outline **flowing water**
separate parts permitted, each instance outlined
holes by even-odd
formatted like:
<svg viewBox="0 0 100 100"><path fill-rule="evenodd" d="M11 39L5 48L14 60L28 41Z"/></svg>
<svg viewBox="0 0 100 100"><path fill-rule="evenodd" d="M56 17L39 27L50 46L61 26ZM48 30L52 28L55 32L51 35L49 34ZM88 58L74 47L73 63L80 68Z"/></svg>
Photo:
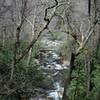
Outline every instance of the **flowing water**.
<svg viewBox="0 0 100 100"><path fill-rule="evenodd" d="M47 90L47 98L43 98L41 97L35 100L60 100L61 100L63 92L63 89L62 82L61 82L63 77L61 78L59 78L59 74L62 74L60 73L68 67L64 66L62 65L64 64L59 63L60 58L61 59L59 55L56 51L60 49L59 48L62 43L62 41L55 40L55 41L51 39L50 41L50 36L47 35L47 37L43 37L42 41L41 39L41 43L45 44L44 45L45 50L46 49L50 48L49 49L52 51L42 52L40 59L40 61L39 61L41 65L42 69L44 69L46 73L46 69L48 74L49 69L52 73L51 72L51 76L53 80L53 82L54 88L50 90ZM32 99L34 100L36 99Z"/></svg>
<svg viewBox="0 0 100 100"><path fill-rule="evenodd" d="M63 87L61 87L59 82L55 82L54 84L56 89L50 92L49 95L49 96L53 98L53 100L61 100L62 97Z"/></svg>
<svg viewBox="0 0 100 100"><path fill-rule="evenodd" d="M52 98L49 100L61 100L63 91L63 86L62 88L61 80L58 80L60 79L59 76L58 76L61 71L65 69L63 68L62 64L60 64L56 61L61 58L59 56L57 53L56 53L52 51L49 51L47 55L48 55L47 60L46 58L47 63L46 61L47 65L43 67L45 68L44 69L50 70L49 69L53 71L55 70L55 72L51 75L55 77L51 77L54 78L53 85L54 85L54 89L52 90L48 90L48 97ZM58 79L55 79L56 78L58 77Z"/></svg>

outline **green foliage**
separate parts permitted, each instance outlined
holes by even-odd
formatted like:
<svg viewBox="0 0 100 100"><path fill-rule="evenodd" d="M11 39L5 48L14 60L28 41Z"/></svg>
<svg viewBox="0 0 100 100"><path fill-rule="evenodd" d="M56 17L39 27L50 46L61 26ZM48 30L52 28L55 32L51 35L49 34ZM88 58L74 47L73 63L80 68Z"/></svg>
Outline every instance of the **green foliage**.
<svg viewBox="0 0 100 100"><path fill-rule="evenodd" d="M92 80L95 86L94 88L92 96L94 96L96 100L99 100L100 99L100 56L98 55L98 57L97 58L94 58L94 67L95 67L95 70L93 71L93 73L92 73L94 77L93 77L93 80ZM100 47L98 52L100 52ZM99 53L98 53L99 54Z"/></svg>
<svg viewBox="0 0 100 100"><path fill-rule="evenodd" d="M44 84L44 80L46 80L46 78L43 73L43 72L38 64L36 64L34 60L35 60L35 58L37 55L39 50L37 49L39 49L37 45L32 49L32 52L29 64L27 67L27 57L24 58L21 62L17 64L15 71L14 78L16 84L17 82L18 90L21 92L26 92L24 93L29 92L31 92L35 90L33 89L40 88L38 87L42 84Z"/></svg>
<svg viewBox="0 0 100 100"><path fill-rule="evenodd" d="M29 91L27 90L33 90L28 92L31 92L35 89L39 87L42 82L43 84L43 81L45 78L42 71L40 69L39 71L39 66L34 64L33 66L33 64L27 67L28 66L23 66L23 63L26 64L23 62L22 64L18 65L16 69L15 77L14 78L16 83L17 81L18 89L18 90L22 92L22 91L27 92Z"/></svg>
<svg viewBox="0 0 100 100"><path fill-rule="evenodd" d="M75 61L75 65L77 69L74 71L72 76L73 78L71 82L71 84L69 88L69 92L68 93L70 100L85 100L84 97L86 93L86 77L83 67L84 67L83 62L83 60L81 59L77 59L79 60Z"/></svg>
<svg viewBox="0 0 100 100"><path fill-rule="evenodd" d="M12 59L12 55L13 56L11 51L8 49L3 49L2 51L1 49L0 56L0 60L1 64L2 62L8 64L6 63L10 63Z"/></svg>
<svg viewBox="0 0 100 100"><path fill-rule="evenodd" d="M45 85L46 83L47 78L44 76L43 72L40 67L40 65L36 64L35 61L37 55L38 55L40 47L41 47L39 43L35 44L34 48L32 48L32 52L30 58L29 64L27 64L27 61L29 56L28 54L17 64L16 65L14 69L14 72L13 79L14 80L10 81L11 67L11 65L13 60L14 54L14 41L9 40L8 44L3 47L1 47L0 54L0 76L1 74L0 79L2 76L2 83L0 80L0 89L2 86L2 91L4 87L4 85L6 85L10 88L9 89L15 90L13 91L19 94L32 95L35 93L34 90L35 89L40 88L40 85L43 84ZM29 43L22 41L21 42L19 49L18 47L17 57L19 57L22 51L27 47ZM7 42L8 41L5 41L5 45ZM5 90L4 88L4 92L6 92ZM4 100L2 99L0 99L0 100Z"/></svg>
<svg viewBox="0 0 100 100"><path fill-rule="evenodd" d="M87 87L88 83L87 85L87 79L88 75L87 75L85 70L84 69L84 62L86 59L84 55L80 55L80 57L79 55L75 62L76 69L73 71L72 76L73 78L70 85L68 93L70 100L99 100L100 98L100 56L91 58L92 59L94 60L92 62L94 66L94 69L92 69L92 73L90 75L91 80L90 78L90 80L93 86L92 90L89 91L88 96L87 95L87 90L88 92ZM98 51L99 53L100 51L100 47Z"/></svg>
<svg viewBox="0 0 100 100"><path fill-rule="evenodd" d="M3 96L2 97L1 95L0 100L20 100L20 95L7 95L9 96L5 95Z"/></svg>

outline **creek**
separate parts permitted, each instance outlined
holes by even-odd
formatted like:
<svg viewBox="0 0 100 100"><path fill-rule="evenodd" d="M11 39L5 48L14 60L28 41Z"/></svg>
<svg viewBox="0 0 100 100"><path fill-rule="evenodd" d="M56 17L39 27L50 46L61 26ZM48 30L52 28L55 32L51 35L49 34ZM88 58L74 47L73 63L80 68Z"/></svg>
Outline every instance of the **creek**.
<svg viewBox="0 0 100 100"><path fill-rule="evenodd" d="M42 50L40 55L39 62L41 66L41 67L44 71L46 74L46 76L49 72L49 76L52 78L53 82L53 88L48 90L46 90L47 94L46 98L42 97L44 98L40 97L37 99L36 100L61 100L62 98L64 87L63 89L64 83L63 85L64 81L63 83L64 75L64 71L67 69L66 64L65 66L62 62L61 64L61 58L58 52L61 45L63 44L65 36L66 35L62 34L63 36L62 40L53 40L51 35L50 34L46 34L41 40L41 42L43 45L44 50ZM34 100L36 99L32 99Z"/></svg>

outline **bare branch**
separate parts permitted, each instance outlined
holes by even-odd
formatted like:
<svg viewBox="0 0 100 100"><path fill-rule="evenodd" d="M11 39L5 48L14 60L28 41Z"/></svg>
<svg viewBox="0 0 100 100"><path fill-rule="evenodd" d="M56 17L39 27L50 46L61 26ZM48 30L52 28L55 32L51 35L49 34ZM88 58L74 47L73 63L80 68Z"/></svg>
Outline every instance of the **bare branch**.
<svg viewBox="0 0 100 100"><path fill-rule="evenodd" d="M56 0L55 1L55 5L49 7L45 9L45 13L44 20L47 22L43 29L40 31L36 39L33 39L29 45L24 51L23 49L22 55L17 59L15 64L16 64L22 59L24 59L22 58L26 56L25 55L29 52L31 48L35 46L35 44L38 40L42 33L45 29L48 29L48 26L54 15L52 15L50 19L47 18L47 14L49 9L53 9L54 8L58 5L58 1Z"/></svg>
<svg viewBox="0 0 100 100"><path fill-rule="evenodd" d="M17 58L17 54L20 43L20 36L21 28L24 22L25 18L24 19L25 13L27 2L27 0L25 0L24 5L22 8L22 10L21 21L16 30L16 40L14 46L14 52L13 50L14 55L11 68L11 73L10 80L14 79L13 78L14 69Z"/></svg>
<svg viewBox="0 0 100 100"><path fill-rule="evenodd" d="M91 36L93 32L93 28L92 25L89 29L89 31L88 35L80 47L78 48L76 52L76 56L78 56L81 52L81 51L86 45L89 40L89 39Z"/></svg>

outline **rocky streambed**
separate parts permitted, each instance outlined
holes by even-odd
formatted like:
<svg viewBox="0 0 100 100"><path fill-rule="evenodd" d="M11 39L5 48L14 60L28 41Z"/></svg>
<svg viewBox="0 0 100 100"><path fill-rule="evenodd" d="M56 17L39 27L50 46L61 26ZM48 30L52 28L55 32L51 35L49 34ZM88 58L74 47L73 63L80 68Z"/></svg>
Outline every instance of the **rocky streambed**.
<svg viewBox="0 0 100 100"><path fill-rule="evenodd" d="M58 51L60 47L63 43L63 41L59 40L53 40L50 34L49 35L43 36L42 40L41 38L41 43L43 44L44 48L43 50L40 50L39 59L39 61L38 61L41 66L42 71L43 70L46 77L51 77L49 78L53 80L49 80L52 81L52 87L54 87L50 89L46 89L46 92L47 94L44 98L43 96L36 98L36 100L61 100L63 93L64 87L63 89L64 83L63 85L64 81L64 75L68 67L61 61L62 59L58 52ZM30 98L32 99L30 100L35 100L35 98L34 99Z"/></svg>
<svg viewBox="0 0 100 100"><path fill-rule="evenodd" d="M60 57L56 52L52 51L47 51L49 52L46 52L42 54L41 53L40 65L41 63L41 68L42 68L44 72L46 77L48 76L53 80L49 80L52 81L53 85L52 83L53 88L48 90L46 90L47 96L47 98L45 99L40 98L42 99L40 100L61 100L63 92L63 87L64 83L63 85L64 81L63 83L64 79L64 75L67 68L67 66L64 66L63 63L60 62L61 58Z"/></svg>

